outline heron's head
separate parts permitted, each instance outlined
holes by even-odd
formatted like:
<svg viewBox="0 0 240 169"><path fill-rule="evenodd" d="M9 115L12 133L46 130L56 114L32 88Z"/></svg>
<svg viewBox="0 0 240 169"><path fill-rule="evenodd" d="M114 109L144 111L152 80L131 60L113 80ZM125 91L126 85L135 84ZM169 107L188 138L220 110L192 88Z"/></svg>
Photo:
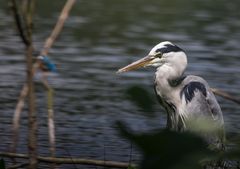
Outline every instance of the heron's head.
<svg viewBox="0 0 240 169"><path fill-rule="evenodd" d="M159 67L163 65L168 65L172 67L181 68L185 69L187 64L187 57L185 53L182 49L175 45L170 42L166 41L158 44L152 48L147 56L128 65L118 70L118 73L125 72L137 69L141 67L145 67L150 66Z"/></svg>

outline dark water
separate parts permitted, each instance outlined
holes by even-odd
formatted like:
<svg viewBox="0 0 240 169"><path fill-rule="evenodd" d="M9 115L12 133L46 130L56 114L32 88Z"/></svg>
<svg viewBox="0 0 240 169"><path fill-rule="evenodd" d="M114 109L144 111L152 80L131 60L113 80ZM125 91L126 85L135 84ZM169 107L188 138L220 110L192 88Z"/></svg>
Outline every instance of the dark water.
<svg viewBox="0 0 240 169"><path fill-rule="evenodd" d="M186 51L189 60L188 73L202 76L208 81L210 85L230 92L239 97L240 73L240 14L239 10L240 0L183 0L179 1L157 0L98 0L92 1L78 0L59 38L50 51L49 57L58 64L58 74L49 79L55 90L55 109L57 152L57 156L73 156L111 160L129 161L131 152L134 161L141 157L136 149L130 150L131 144L119 136L114 124L116 120L121 120L127 123L133 130L142 131L164 127L165 123L165 114L156 101L152 113L147 113L137 106L133 101L128 99L126 92L129 87L136 85L147 90L155 101L153 82L154 69L143 69L121 75L115 75L117 69L147 54L154 45L165 40L174 42ZM11 121L18 96L25 79L25 71L24 48L14 28L14 24L5 1L0 0L0 74L1 78L0 85L0 138L1 142L0 147L1 152L7 150L10 144L11 128ZM49 35L55 23L64 1L52 1L42 0L37 2L37 9L34 24L34 43L36 51L40 51L45 40ZM46 100L46 94L41 85L37 83L36 90L39 127L39 153L48 155L48 146ZM232 134L239 133L240 126L239 106L231 102L217 97L224 113L227 133ZM19 152L27 151L26 147L27 129L27 114L26 110L22 113L21 126L21 134Z"/></svg>

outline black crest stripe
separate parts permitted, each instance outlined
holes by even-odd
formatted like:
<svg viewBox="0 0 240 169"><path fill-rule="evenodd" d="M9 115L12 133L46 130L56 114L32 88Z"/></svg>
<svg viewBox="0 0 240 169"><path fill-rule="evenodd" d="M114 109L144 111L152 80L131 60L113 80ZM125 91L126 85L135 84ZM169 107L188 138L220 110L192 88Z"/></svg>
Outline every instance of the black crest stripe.
<svg viewBox="0 0 240 169"><path fill-rule="evenodd" d="M182 49L175 45L169 44L163 45L166 47L161 48L156 50L156 52L161 52L162 54L171 52L175 52L184 51Z"/></svg>

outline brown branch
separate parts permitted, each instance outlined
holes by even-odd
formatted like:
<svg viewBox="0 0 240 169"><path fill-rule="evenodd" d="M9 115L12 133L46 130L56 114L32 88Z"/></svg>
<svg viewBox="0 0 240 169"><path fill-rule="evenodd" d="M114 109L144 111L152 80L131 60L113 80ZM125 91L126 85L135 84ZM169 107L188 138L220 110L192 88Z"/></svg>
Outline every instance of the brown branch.
<svg viewBox="0 0 240 169"><path fill-rule="evenodd" d="M233 96L226 92L216 88L211 88L212 92L217 95L222 97L228 100L230 100L238 104L240 104L240 99Z"/></svg>
<svg viewBox="0 0 240 169"><path fill-rule="evenodd" d="M16 1L15 0L11 0L10 6L12 10L14 17L17 28L17 32L18 31L21 38L23 42L26 46L29 45L29 40L26 35L24 30L20 15L18 10Z"/></svg>
<svg viewBox="0 0 240 169"><path fill-rule="evenodd" d="M43 55L43 56L48 54L49 50L58 36L62 29L65 21L67 18L72 7L75 2L75 0L68 0L65 5L59 17L58 21L53 30L51 34L48 39L47 39L45 43L42 52L41 50L41 55Z"/></svg>
<svg viewBox="0 0 240 169"><path fill-rule="evenodd" d="M52 46L62 29L66 20L68 17L69 13L73 6L75 2L75 0L68 0L65 5L59 17L58 21L53 30L51 34L47 39L42 50L40 54L44 56L48 54L49 50ZM43 83L46 88L48 92L48 124L50 149L51 157L55 157L55 129L54 118L53 103L52 104L53 97L52 99L53 92L52 88L48 84L47 80L44 77L43 79ZM37 66L36 66L34 67L39 67ZM51 167L54 168L54 167L55 166Z"/></svg>
<svg viewBox="0 0 240 169"><path fill-rule="evenodd" d="M29 90L28 91L28 144L29 164L29 169L36 169L38 164L37 153L37 121L36 112L35 97L34 86L33 77L34 75L32 71L33 67L33 57L32 53L33 53L32 33L32 29L33 7L36 1L32 0L28 0L27 3L27 7L25 11L26 13L25 20L26 18L26 28L27 36L29 40L29 45L26 46L26 58L27 64L26 62L27 70L27 85Z"/></svg>
<svg viewBox="0 0 240 169"><path fill-rule="evenodd" d="M46 41L44 45L44 47L41 53L43 55L44 53L44 55L48 54L48 52L53 43L56 39L62 29L64 23L67 18L68 14L70 11L75 1L76 0L68 0L65 5L64 9L62 11L58 21L55 26L50 36ZM24 84L23 88L22 88L20 97L19 97L17 105L15 109L14 116L14 121L13 125L14 135L13 141L12 152L16 152L16 148L18 137L18 132L20 115L22 111L24 104L25 99L29 90L27 84ZM39 66L36 62L33 66L32 73L34 75ZM15 3L15 0L11 0L14 1Z"/></svg>
<svg viewBox="0 0 240 169"><path fill-rule="evenodd" d="M39 156L37 157L39 161L48 163L65 164L78 164L87 165L102 166L106 167L123 168L127 168L129 167L129 163L112 161L96 160L91 159L75 158L69 158L57 157L59 158L53 157L47 157ZM0 156L8 157L13 158L19 158L28 159L29 157L28 155L24 154L8 153L4 152L0 152ZM131 164L131 166L135 166L137 165Z"/></svg>
<svg viewBox="0 0 240 169"><path fill-rule="evenodd" d="M35 4L35 0L27 1L27 6L26 10L21 12L23 16L23 12L25 12L26 16L25 14L22 19L26 20L25 24L22 22L21 17L18 10L16 1L12 0L12 5L11 3L13 14L14 12L14 17L18 30L20 36L22 40L26 47L25 49L26 63L26 71L27 81L22 90L21 94L21 98L28 96L28 149L30 162L29 165L30 168L33 169L37 168L37 125L36 119L35 100L34 90L33 75L33 59L32 55L33 51L32 36L32 22L33 8ZM18 137L18 133L20 113L18 112L14 115L13 124L13 128L15 136L13 136L13 144L17 143ZM18 109L23 107L24 103L23 99L20 99L20 101L17 105ZM16 151L16 145L12 145L12 151Z"/></svg>
<svg viewBox="0 0 240 169"><path fill-rule="evenodd" d="M7 167L7 169L14 169L21 168L25 167L29 165L29 163L20 163L22 164L18 164Z"/></svg>
<svg viewBox="0 0 240 169"><path fill-rule="evenodd" d="M28 92L28 150L30 157L29 169L33 169L37 168L37 122L35 104L34 83L33 82L33 74L31 70L32 70L33 63L32 62L32 43L30 43L31 45L27 47L27 52L26 56L27 62L27 82L29 91Z"/></svg>
<svg viewBox="0 0 240 169"><path fill-rule="evenodd" d="M19 132L19 128L20 124L19 120L21 115L22 110L24 106L25 101L24 103L25 97L26 97L28 92L28 88L27 84L24 84L22 91L21 91L19 99L14 113L13 122L13 143L11 147L11 152L16 152L16 146L18 141L19 135L18 136Z"/></svg>

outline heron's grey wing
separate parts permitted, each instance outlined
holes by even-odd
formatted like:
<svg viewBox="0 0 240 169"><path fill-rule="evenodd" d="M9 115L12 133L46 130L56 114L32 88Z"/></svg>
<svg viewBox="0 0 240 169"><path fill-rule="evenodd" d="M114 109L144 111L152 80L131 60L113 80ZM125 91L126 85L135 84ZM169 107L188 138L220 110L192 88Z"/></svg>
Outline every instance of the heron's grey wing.
<svg viewBox="0 0 240 169"><path fill-rule="evenodd" d="M180 113L180 114L184 115L183 118L186 119L194 119L196 120L200 118L211 117L211 112L209 108L208 103L206 98L208 93L205 84L199 80L197 82L195 78L190 77L188 77L183 81L182 85L183 85L181 92L180 90L180 97L183 103L184 107L184 112Z"/></svg>
<svg viewBox="0 0 240 169"><path fill-rule="evenodd" d="M222 112L220 107L218 103L216 98L212 92L210 88L207 93L207 95L206 99L210 110L211 110L211 114L213 118L213 120L218 121L220 125L223 125L224 123Z"/></svg>
<svg viewBox="0 0 240 169"><path fill-rule="evenodd" d="M223 118L221 109L217 101L208 84L205 80L200 77L191 75L186 77L182 83L182 89L180 93L181 100L185 100L182 98L185 98L186 107L189 112L194 114L198 112L197 117L201 114L204 116L208 116L212 117L212 120L216 121L223 125Z"/></svg>
<svg viewBox="0 0 240 169"><path fill-rule="evenodd" d="M199 77L195 76L190 76L185 79L183 83L182 82L183 87L180 93L180 97L185 99L186 109L189 117L191 117L194 119L204 117L208 117L214 121L215 121L220 125L220 129L216 134L216 136L212 137L211 140L218 147L220 146L224 139L224 123L221 109L215 97L210 88L205 80Z"/></svg>
<svg viewBox="0 0 240 169"><path fill-rule="evenodd" d="M207 100L207 102L211 111L212 116L214 121L218 122L220 128L219 129L217 133L218 137L218 140L215 141L219 142L216 144L218 148L224 149L224 145L223 145L225 141L225 136L224 121L222 112L220 107L214 95L211 90L210 88L208 91L208 93L206 98Z"/></svg>

